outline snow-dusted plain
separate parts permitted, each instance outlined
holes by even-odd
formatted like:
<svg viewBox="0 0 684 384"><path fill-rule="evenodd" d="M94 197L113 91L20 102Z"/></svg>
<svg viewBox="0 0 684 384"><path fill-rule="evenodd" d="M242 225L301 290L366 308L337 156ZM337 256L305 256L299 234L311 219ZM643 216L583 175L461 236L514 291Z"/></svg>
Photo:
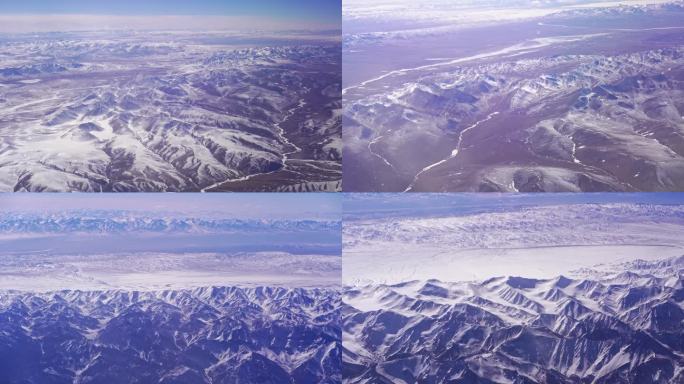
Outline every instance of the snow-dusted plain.
<svg viewBox="0 0 684 384"><path fill-rule="evenodd" d="M363 219L345 222L343 231L344 253L344 283L365 282L396 283L409 280L434 278L447 281L482 280L492 276L512 274L525 277L548 278L604 263L628 261L637 258L651 260L684 255L684 206L649 205L615 203L601 204L553 205L539 207L512 208L499 212L476 213L460 216Z"/></svg>
<svg viewBox="0 0 684 384"><path fill-rule="evenodd" d="M454 210L442 207L442 215L426 209L423 200L444 204L446 199L412 195L385 205L383 196L348 197L356 212L345 217L343 233L344 248L343 337L344 383L413 383L417 382L492 383L680 383L684 378L684 350L682 328L684 324L684 196L673 194L666 203L657 196L647 194L637 202L625 200L625 195L590 195L573 198L565 194L535 206L532 195L519 204L520 196L485 198L473 209ZM575 202L562 205L563 195Z"/></svg>
<svg viewBox="0 0 684 384"><path fill-rule="evenodd" d="M0 35L0 182L0 191L334 191L340 189L341 169L341 58L339 37L332 33L296 32L271 33L134 31L124 32L65 32Z"/></svg>
<svg viewBox="0 0 684 384"><path fill-rule="evenodd" d="M0 382L15 383L334 383L341 382L340 282L341 276L340 238L341 224L335 198L311 197L305 207L277 194L207 196L206 202L194 202L195 196L184 194L118 194L114 200L108 196L48 195L22 195L3 198L0 209ZM196 209L215 205L211 212Z"/></svg>
<svg viewBox="0 0 684 384"><path fill-rule="evenodd" d="M482 192L677 191L684 189L684 158L682 129L684 110L682 103L684 7L683 1L576 1L493 1L379 2L371 6L354 0L344 4L344 54L345 184L348 191Z"/></svg>
<svg viewBox="0 0 684 384"><path fill-rule="evenodd" d="M338 286L341 272L339 233L341 226L340 221L320 220L245 219L198 217L181 217L177 213L135 212L116 210L81 210L42 214L5 211L0 222L0 277L0 289L13 289L33 291L48 291L58 289L120 289L143 290L191 288L199 286L230 285Z"/></svg>

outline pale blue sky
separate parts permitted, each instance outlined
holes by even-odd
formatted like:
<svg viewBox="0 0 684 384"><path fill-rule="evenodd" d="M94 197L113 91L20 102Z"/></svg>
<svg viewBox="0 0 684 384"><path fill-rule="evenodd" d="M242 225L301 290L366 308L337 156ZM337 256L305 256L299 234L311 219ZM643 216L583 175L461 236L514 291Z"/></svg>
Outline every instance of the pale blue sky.
<svg viewBox="0 0 684 384"><path fill-rule="evenodd" d="M123 210L166 213L175 212L191 217L211 216L215 215L227 218L300 219L312 219L341 220L341 196L337 194L294 194L282 193L198 194L147 193L141 194L129 193L103 194L54 194L50 193L40 194L18 194L6 193L0 195L0 215L5 211L38 213L71 210Z"/></svg>
<svg viewBox="0 0 684 384"><path fill-rule="evenodd" d="M304 20L315 20L329 22L338 21L341 16L341 0L208 0L128 0L106 1L82 0L25 0L21 1L0 1L0 13L9 14L90 14L113 15L185 15L236 16L258 16Z"/></svg>
<svg viewBox="0 0 684 384"><path fill-rule="evenodd" d="M341 30L341 0L191 0L126 0L108 1L64 0L55 1L45 0L26 0L22 1L0 1L0 32L8 33L107 30L117 29L202 30Z"/></svg>

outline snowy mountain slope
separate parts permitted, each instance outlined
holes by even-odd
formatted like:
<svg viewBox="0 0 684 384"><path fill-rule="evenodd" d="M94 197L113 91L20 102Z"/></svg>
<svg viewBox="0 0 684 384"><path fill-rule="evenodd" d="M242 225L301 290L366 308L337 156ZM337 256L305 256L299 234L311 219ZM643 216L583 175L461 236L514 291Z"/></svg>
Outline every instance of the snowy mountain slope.
<svg viewBox="0 0 684 384"><path fill-rule="evenodd" d="M333 41L292 41L290 45L277 41L248 44L236 36L151 33L147 36L124 32L104 34L92 33L57 35L41 34L15 38L0 51L0 158L0 188L9 191L187 191L214 190L228 181L234 182L227 189L245 189L244 182L257 175L272 174L270 179L246 187L255 190L273 190L295 184L330 183L340 179L339 169L329 163L339 165L341 128L339 124L340 94L339 45ZM318 173L315 167L303 172L287 163L295 159L322 166Z"/></svg>
<svg viewBox="0 0 684 384"><path fill-rule="evenodd" d="M684 380L684 348L681 328L684 324L684 244L682 238L684 227L680 194L603 194L511 195L477 194L461 197L427 194L385 196L372 193L349 199L343 230L344 247L343 296L343 383L464 383L511 384L650 383L677 384Z"/></svg>
<svg viewBox="0 0 684 384"><path fill-rule="evenodd" d="M338 291L325 289L292 289L268 287L245 288L231 287L205 287L189 290L139 291L110 290L106 291L57 291L40 294L5 290L0 296L0 381L10 383L233 383L337 383L341 382L339 296Z"/></svg>
<svg viewBox="0 0 684 384"><path fill-rule="evenodd" d="M417 83L408 83L391 93L373 96L348 109L347 115L362 126L373 127L388 125L390 116L404 116L390 134L385 134L372 146L401 174L414 174L419 178L412 181L415 187L428 172L416 175L423 167L404 165L391 148L400 146L398 139L418 123L426 130L438 134L475 126L478 121L489 121L500 113L483 115L482 111L525 111L529 115L546 116L541 118L520 118L519 129L506 133L509 140L518 142L541 159L559 159L574 164L574 173L585 171L592 176L582 184L568 173L555 176L553 171L542 167L494 166L479 170L479 185L469 187L469 191L489 189L504 191L558 190L563 191L586 190L594 185L597 189L632 190L620 182L628 179L631 186L639 190L649 190L648 185L655 185L662 190L675 190L682 161L678 139L667 139L678 132L682 117L676 100L682 91L677 69L682 66L682 51L680 47L673 50L650 51L612 57L598 56L570 56L501 63L426 76ZM620 170L606 158L623 157L632 163L631 170ZM565 111L551 115L545 113L555 101L570 104ZM582 63L571 71L556 72L572 63ZM436 167L443 167L456 161L455 155ZM502 98L508 100L509 106L497 106ZM531 73L540 73L538 78L526 78ZM593 167L610 171L612 175L597 171ZM538 168L540 176L531 171ZM528 121L536 122L526 127Z"/></svg>
<svg viewBox="0 0 684 384"><path fill-rule="evenodd" d="M0 383L143 383L341 383L340 280L341 273L339 205L333 195L311 196L304 204L281 194L240 194L208 195L199 201L189 194L104 194L10 194L3 199L0 220Z"/></svg>
<svg viewBox="0 0 684 384"><path fill-rule="evenodd" d="M624 2L587 2L555 4L545 2L527 7L553 15L530 15L522 20L474 25L444 21L417 22L412 29L386 15L384 22L351 20L352 28L388 28L384 31L345 35L345 79L344 97L346 180L347 189L356 191L475 192L680 191L684 161L682 147L682 52L683 4L620 4ZM423 12L449 15L450 4L440 3L424 7ZM500 4L456 4L486 13ZM382 52L381 58L390 57L394 60L381 60L370 52ZM567 12L555 12L556 6L569 8ZM415 53L409 57L400 53L408 49Z"/></svg>
<svg viewBox="0 0 684 384"><path fill-rule="evenodd" d="M409 281L390 285L378 284L346 286L343 295L343 354L345 383L412 383L416 382L491 383L680 383L684 378L684 350L682 330L684 323L684 284L684 258L680 256L657 262L638 260L620 265L612 265L610 275L597 271L589 278L570 278L563 276L547 279L512 277L496 277L472 283L450 283L437 280Z"/></svg>

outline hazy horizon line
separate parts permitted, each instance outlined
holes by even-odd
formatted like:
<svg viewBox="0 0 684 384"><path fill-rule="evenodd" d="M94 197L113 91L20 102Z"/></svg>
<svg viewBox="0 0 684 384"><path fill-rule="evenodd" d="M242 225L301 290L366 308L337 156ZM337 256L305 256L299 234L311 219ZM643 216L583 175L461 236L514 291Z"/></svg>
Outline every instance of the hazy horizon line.
<svg viewBox="0 0 684 384"><path fill-rule="evenodd" d="M342 30L341 21L333 23L329 22L294 19L285 19L263 16L188 15L129 15L107 14L68 14L4 13L0 16L0 33L30 33L53 32L111 31L122 30L138 30L221 31L306 31Z"/></svg>

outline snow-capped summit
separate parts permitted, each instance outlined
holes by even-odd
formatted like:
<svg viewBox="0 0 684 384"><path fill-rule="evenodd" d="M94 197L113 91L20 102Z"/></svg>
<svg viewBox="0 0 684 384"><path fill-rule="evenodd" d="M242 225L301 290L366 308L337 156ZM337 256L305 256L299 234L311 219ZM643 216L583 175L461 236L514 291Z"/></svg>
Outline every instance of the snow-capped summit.
<svg viewBox="0 0 684 384"><path fill-rule="evenodd" d="M495 278L477 283L422 282L388 285L371 284L346 287L343 294L345 309L343 313L343 350L345 383L414 382L562 383L567 384L589 381L596 383L636 383L640 382L677 383L684 380L683 357L684 296L681 283L684 269L681 265L676 271L660 269L659 278L622 270L613 264L616 273L599 280L573 279L561 276L548 279L531 279L512 276ZM651 262L650 267L656 271L660 262Z"/></svg>

